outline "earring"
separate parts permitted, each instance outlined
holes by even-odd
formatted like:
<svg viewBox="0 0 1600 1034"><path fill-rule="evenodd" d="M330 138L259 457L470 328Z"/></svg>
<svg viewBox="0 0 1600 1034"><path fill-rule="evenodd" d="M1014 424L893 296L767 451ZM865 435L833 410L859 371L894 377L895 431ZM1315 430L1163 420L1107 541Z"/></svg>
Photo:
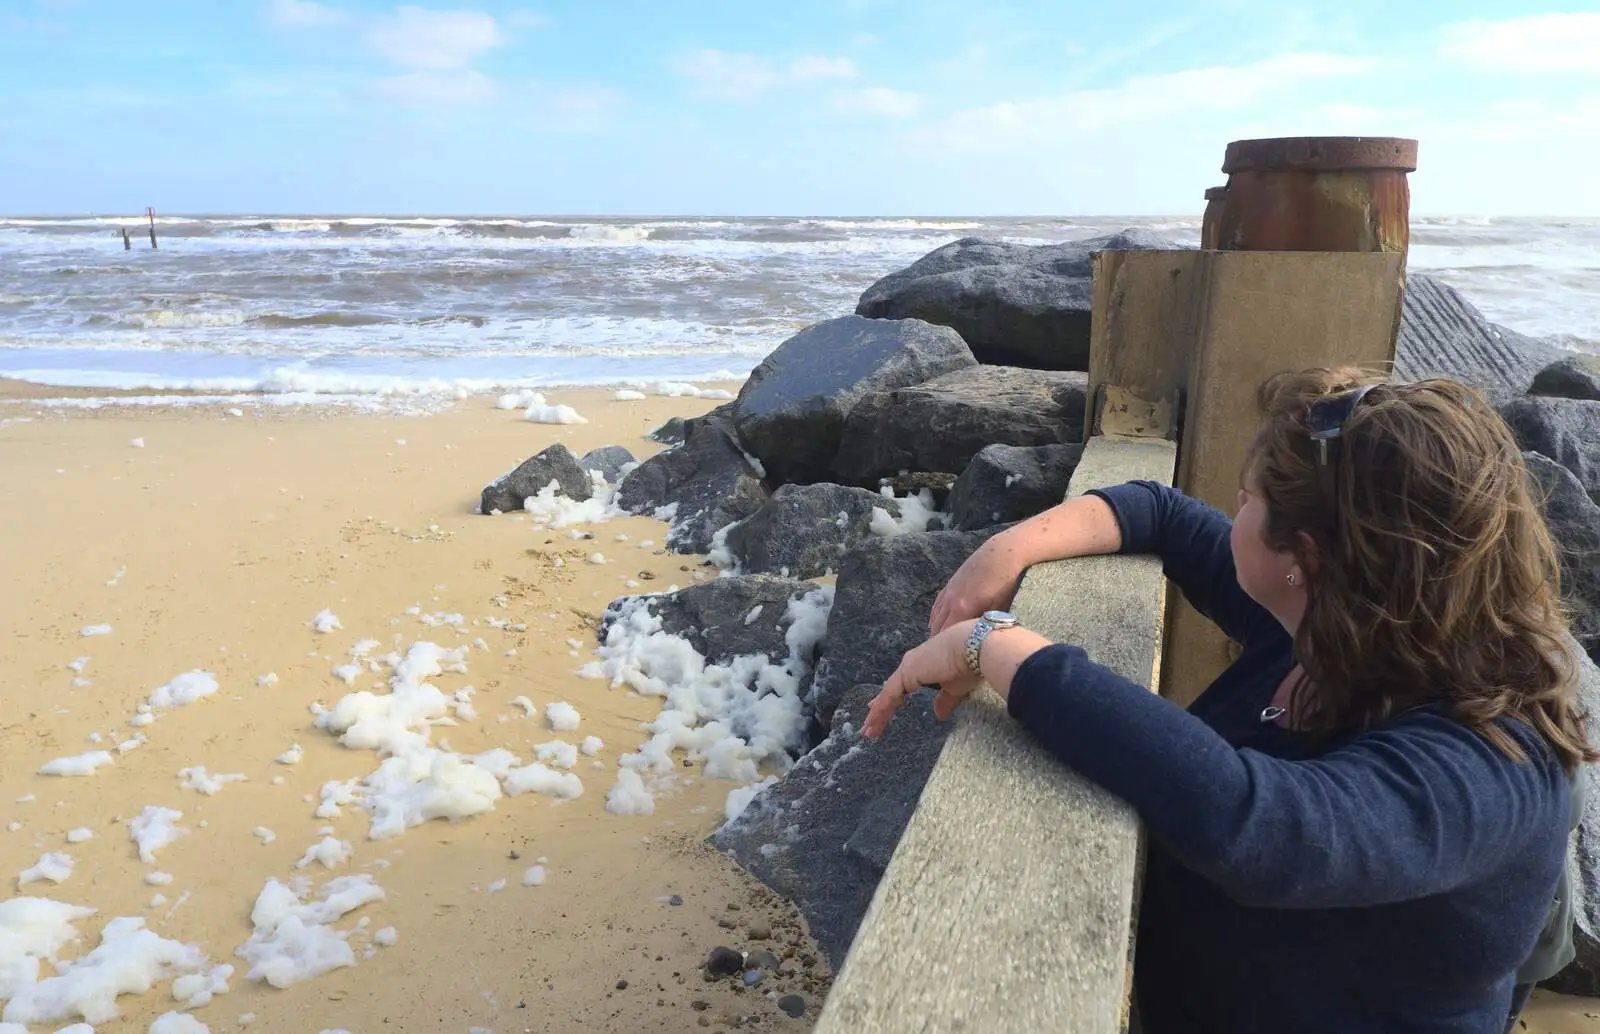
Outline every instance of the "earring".
<svg viewBox="0 0 1600 1034"><path fill-rule="evenodd" d="M1298 585L1298 578L1294 572L1291 572L1286 575L1286 581L1288 585L1293 586Z"/></svg>

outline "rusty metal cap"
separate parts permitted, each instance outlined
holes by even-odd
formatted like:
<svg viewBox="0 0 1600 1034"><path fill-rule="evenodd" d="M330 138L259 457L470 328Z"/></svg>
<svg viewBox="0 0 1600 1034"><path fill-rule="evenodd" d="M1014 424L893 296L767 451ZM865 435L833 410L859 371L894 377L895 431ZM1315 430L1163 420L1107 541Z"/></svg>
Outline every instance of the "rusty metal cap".
<svg viewBox="0 0 1600 1034"><path fill-rule="evenodd" d="M1383 169L1414 171L1417 166L1418 142L1413 139L1376 137L1291 137L1234 141L1227 145L1222 171L1228 173L1247 170L1262 171L1300 170L1309 171Z"/></svg>
<svg viewBox="0 0 1600 1034"><path fill-rule="evenodd" d="M1214 186L1206 189L1204 193L1204 200L1209 201L1226 200L1228 191L1227 186Z"/></svg>

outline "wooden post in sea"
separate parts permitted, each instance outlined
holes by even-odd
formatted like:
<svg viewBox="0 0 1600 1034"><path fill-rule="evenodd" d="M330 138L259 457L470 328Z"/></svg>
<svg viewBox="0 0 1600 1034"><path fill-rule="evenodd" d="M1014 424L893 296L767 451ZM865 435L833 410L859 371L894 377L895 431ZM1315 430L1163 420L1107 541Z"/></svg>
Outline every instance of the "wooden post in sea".
<svg viewBox="0 0 1600 1034"><path fill-rule="evenodd" d="M121 236L125 251L131 250L131 239L126 226L121 229Z"/></svg>
<svg viewBox="0 0 1600 1034"><path fill-rule="evenodd" d="M158 248L154 219L153 207L147 207L146 212L149 222L149 234L152 251Z"/></svg>

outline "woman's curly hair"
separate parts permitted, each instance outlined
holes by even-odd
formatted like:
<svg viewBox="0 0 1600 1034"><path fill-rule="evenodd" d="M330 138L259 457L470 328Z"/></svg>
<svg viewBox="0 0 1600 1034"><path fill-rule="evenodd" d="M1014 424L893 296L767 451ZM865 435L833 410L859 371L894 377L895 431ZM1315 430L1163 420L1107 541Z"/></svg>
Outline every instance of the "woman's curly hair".
<svg viewBox="0 0 1600 1034"><path fill-rule="evenodd" d="M1265 419L1250 451L1246 468L1267 509L1264 533L1270 547L1295 553L1307 578L1308 608L1295 636L1295 652L1316 692L1295 694L1290 716L1295 726L1318 735L1366 729L1412 707L1439 702L1509 756L1521 760L1524 752L1496 719L1519 719L1544 739L1570 775L1580 762L1600 759L1588 743L1576 704L1576 666L1564 636L1566 617L1560 601L1558 554L1533 493L1522 455L1508 426L1477 392L1450 380L1375 384L1347 418L1324 466L1309 434L1308 417L1314 403L1377 379L1356 369L1316 369L1272 377L1258 394Z"/></svg>

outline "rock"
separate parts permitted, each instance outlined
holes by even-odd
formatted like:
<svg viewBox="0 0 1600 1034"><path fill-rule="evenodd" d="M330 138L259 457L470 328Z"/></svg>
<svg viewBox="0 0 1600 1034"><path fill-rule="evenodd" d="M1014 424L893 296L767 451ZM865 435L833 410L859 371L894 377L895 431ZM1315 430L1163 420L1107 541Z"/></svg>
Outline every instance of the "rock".
<svg viewBox="0 0 1600 1034"><path fill-rule="evenodd" d="M635 458L630 451L621 446L610 445L591 450L578 460L578 464L583 470L601 473L607 482L614 484L621 479L623 467L636 462Z"/></svg>
<svg viewBox="0 0 1600 1034"><path fill-rule="evenodd" d="M483 488L479 505L481 514L489 514L496 510L504 513L523 509L525 500L541 491L553 480L558 484L560 494L577 501L587 500L594 494L592 481L573 455L564 445L558 443L547 448Z"/></svg>
<svg viewBox="0 0 1600 1034"><path fill-rule="evenodd" d="M723 946L719 946L712 949L705 964L705 969L708 974L715 977L728 976L741 972L744 964L744 959L741 953L733 949Z"/></svg>
<svg viewBox="0 0 1600 1034"><path fill-rule="evenodd" d="M758 984L764 979L765 975L764 970L757 968L745 970L742 976L743 984L748 987L752 987Z"/></svg>
<svg viewBox="0 0 1600 1034"><path fill-rule="evenodd" d="M1086 377L1082 374L985 365L945 375L920 385L870 394L857 403L847 422L832 470L840 481L874 488L880 479L908 471L962 471L981 449L995 443L1029 447L1082 441Z"/></svg>
<svg viewBox="0 0 1600 1034"><path fill-rule="evenodd" d="M683 904L683 900L681 896L677 894L671 894L667 900L668 906L680 906Z"/></svg>
<svg viewBox="0 0 1600 1034"><path fill-rule="evenodd" d="M935 597L959 565L998 528L979 532L938 532L871 538L854 547L841 561L828 626L827 644L816 670L811 699L820 722L826 726L839 699L850 687L863 683L881 683L894 669L905 652L927 638L927 623Z"/></svg>
<svg viewBox="0 0 1600 1034"><path fill-rule="evenodd" d="M1396 345L1395 376L1403 381L1445 376L1478 388L1492 399L1498 400L1526 391L1537 371L1561 356L1561 349L1492 323L1455 289L1421 273L1407 273L1401 320Z"/></svg>
<svg viewBox="0 0 1600 1034"><path fill-rule="evenodd" d="M995 524L1016 522L1042 512L1064 500L1069 481L1082 455L1083 445L1070 444L1023 447L998 444L985 447L976 454L951 491L948 509L956 530L974 530Z"/></svg>
<svg viewBox="0 0 1600 1034"><path fill-rule="evenodd" d="M1586 493L1600 503L1600 401L1575 400L1560 398L1526 397L1514 400L1500 407L1499 412L1509 425L1522 449L1539 453L1560 464L1575 475Z"/></svg>
<svg viewBox="0 0 1600 1034"><path fill-rule="evenodd" d="M944 508L949 499L957 475L943 472L924 471L899 474L882 480L882 485L890 488L896 495L905 496L928 491L936 508Z"/></svg>
<svg viewBox="0 0 1600 1034"><path fill-rule="evenodd" d="M765 920L755 920L747 925L746 932L749 937L755 940L765 940L770 938L772 934L770 923ZM770 964L762 963L768 968L776 968L779 962L774 958Z"/></svg>
<svg viewBox="0 0 1600 1034"><path fill-rule="evenodd" d="M911 816L952 723L939 723L931 714L931 694L923 692L908 700L880 740L866 745L856 732L879 685L872 683L853 687L835 709L830 734L744 810L739 818L715 831L711 842L779 894L794 901L804 915L810 932L837 973L894 847Z"/></svg>
<svg viewBox="0 0 1600 1034"><path fill-rule="evenodd" d="M752 514L768 497L758 471L750 465L730 424L715 412L688 423L685 442L648 459L626 475L618 489L616 505L632 514L653 514L665 507L675 507L667 540L668 548L678 552L704 553L709 550L715 531Z"/></svg>
<svg viewBox="0 0 1600 1034"><path fill-rule="evenodd" d="M848 316L816 323L783 342L752 373L732 407L739 439L758 457L775 483L823 481L838 448L844 423L859 399L871 392L910 386L976 363L970 351L956 332L918 320L874 320Z"/></svg>
<svg viewBox="0 0 1600 1034"><path fill-rule="evenodd" d="M618 990L626 990L630 983L625 979L619 979L614 986Z"/></svg>
<svg viewBox="0 0 1600 1034"><path fill-rule="evenodd" d="M790 994L780 997L777 1001L777 1007L791 1018L799 1018L804 1015L806 1007L805 998L796 994Z"/></svg>
<svg viewBox="0 0 1600 1034"><path fill-rule="evenodd" d="M665 595L625 597L613 601L602 616L599 634L604 643L609 628L629 607L642 605L662 621L661 631L686 639L709 663L726 664L736 657L763 653L775 661L789 656L786 635L790 622L786 613L790 602L818 589L813 583L760 574L723 577ZM755 621L748 618L759 607L760 613Z"/></svg>
<svg viewBox="0 0 1600 1034"><path fill-rule="evenodd" d="M881 508L898 518L901 512L899 504L869 490L826 483L783 486L754 514L728 529L724 547L741 572L776 572L792 578L813 578L837 568L843 553L871 535L870 526L873 510Z"/></svg>
<svg viewBox="0 0 1600 1034"><path fill-rule="evenodd" d="M685 439L685 419L681 417L673 417L647 434L650 440L670 445L681 444Z"/></svg>
<svg viewBox="0 0 1600 1034"><path fill-rule="evenodd" d="M1600 400L1600 356L1572 355L1547 366L1535 375L1528 394L1586 400Z"/></svg>
<svg viewBox="0 0 1600 1034"><path fill-rule="evenodd" d="M1579 778L1585 779L1585 798L1582 819L1572 839L1568 861L1573 897L1575 958L1562 972L1541 986L1562 993L1600 997L1600 764L1584 766ZM1600 669L1594 661L1585 658L1580 661L1579 684L1579 709L1592 717L1588 730L1590 743L1600 745Z"/></svg>
<svg viewBox="0 0 1600 1034"><path fill-rule="evenodd" d="M1184 245L1147 231L1132 229L1115 234L1054 245L1029 246L971 237L938 248L905 269L881 279L864 292L855 310L859 316L893 319L916 318L955 329L980 362L1042 369L1087 371L1088 367L1092 294L1092 255L1099 250L1177 249Z"/></svg>
<svg viewBox="0 0 1600 1034"><path fill-rule="evenodd" d="M1546 522L1561 552L1563 594L1570 610L1572 631L1581 646L1593 657L1600 661L1600 507L1585 491L1571 471L1540 454L1525 452L1524 457L1543 503ZM1600 722L1600 710L1596 710L1596 722Z"/></svg>

